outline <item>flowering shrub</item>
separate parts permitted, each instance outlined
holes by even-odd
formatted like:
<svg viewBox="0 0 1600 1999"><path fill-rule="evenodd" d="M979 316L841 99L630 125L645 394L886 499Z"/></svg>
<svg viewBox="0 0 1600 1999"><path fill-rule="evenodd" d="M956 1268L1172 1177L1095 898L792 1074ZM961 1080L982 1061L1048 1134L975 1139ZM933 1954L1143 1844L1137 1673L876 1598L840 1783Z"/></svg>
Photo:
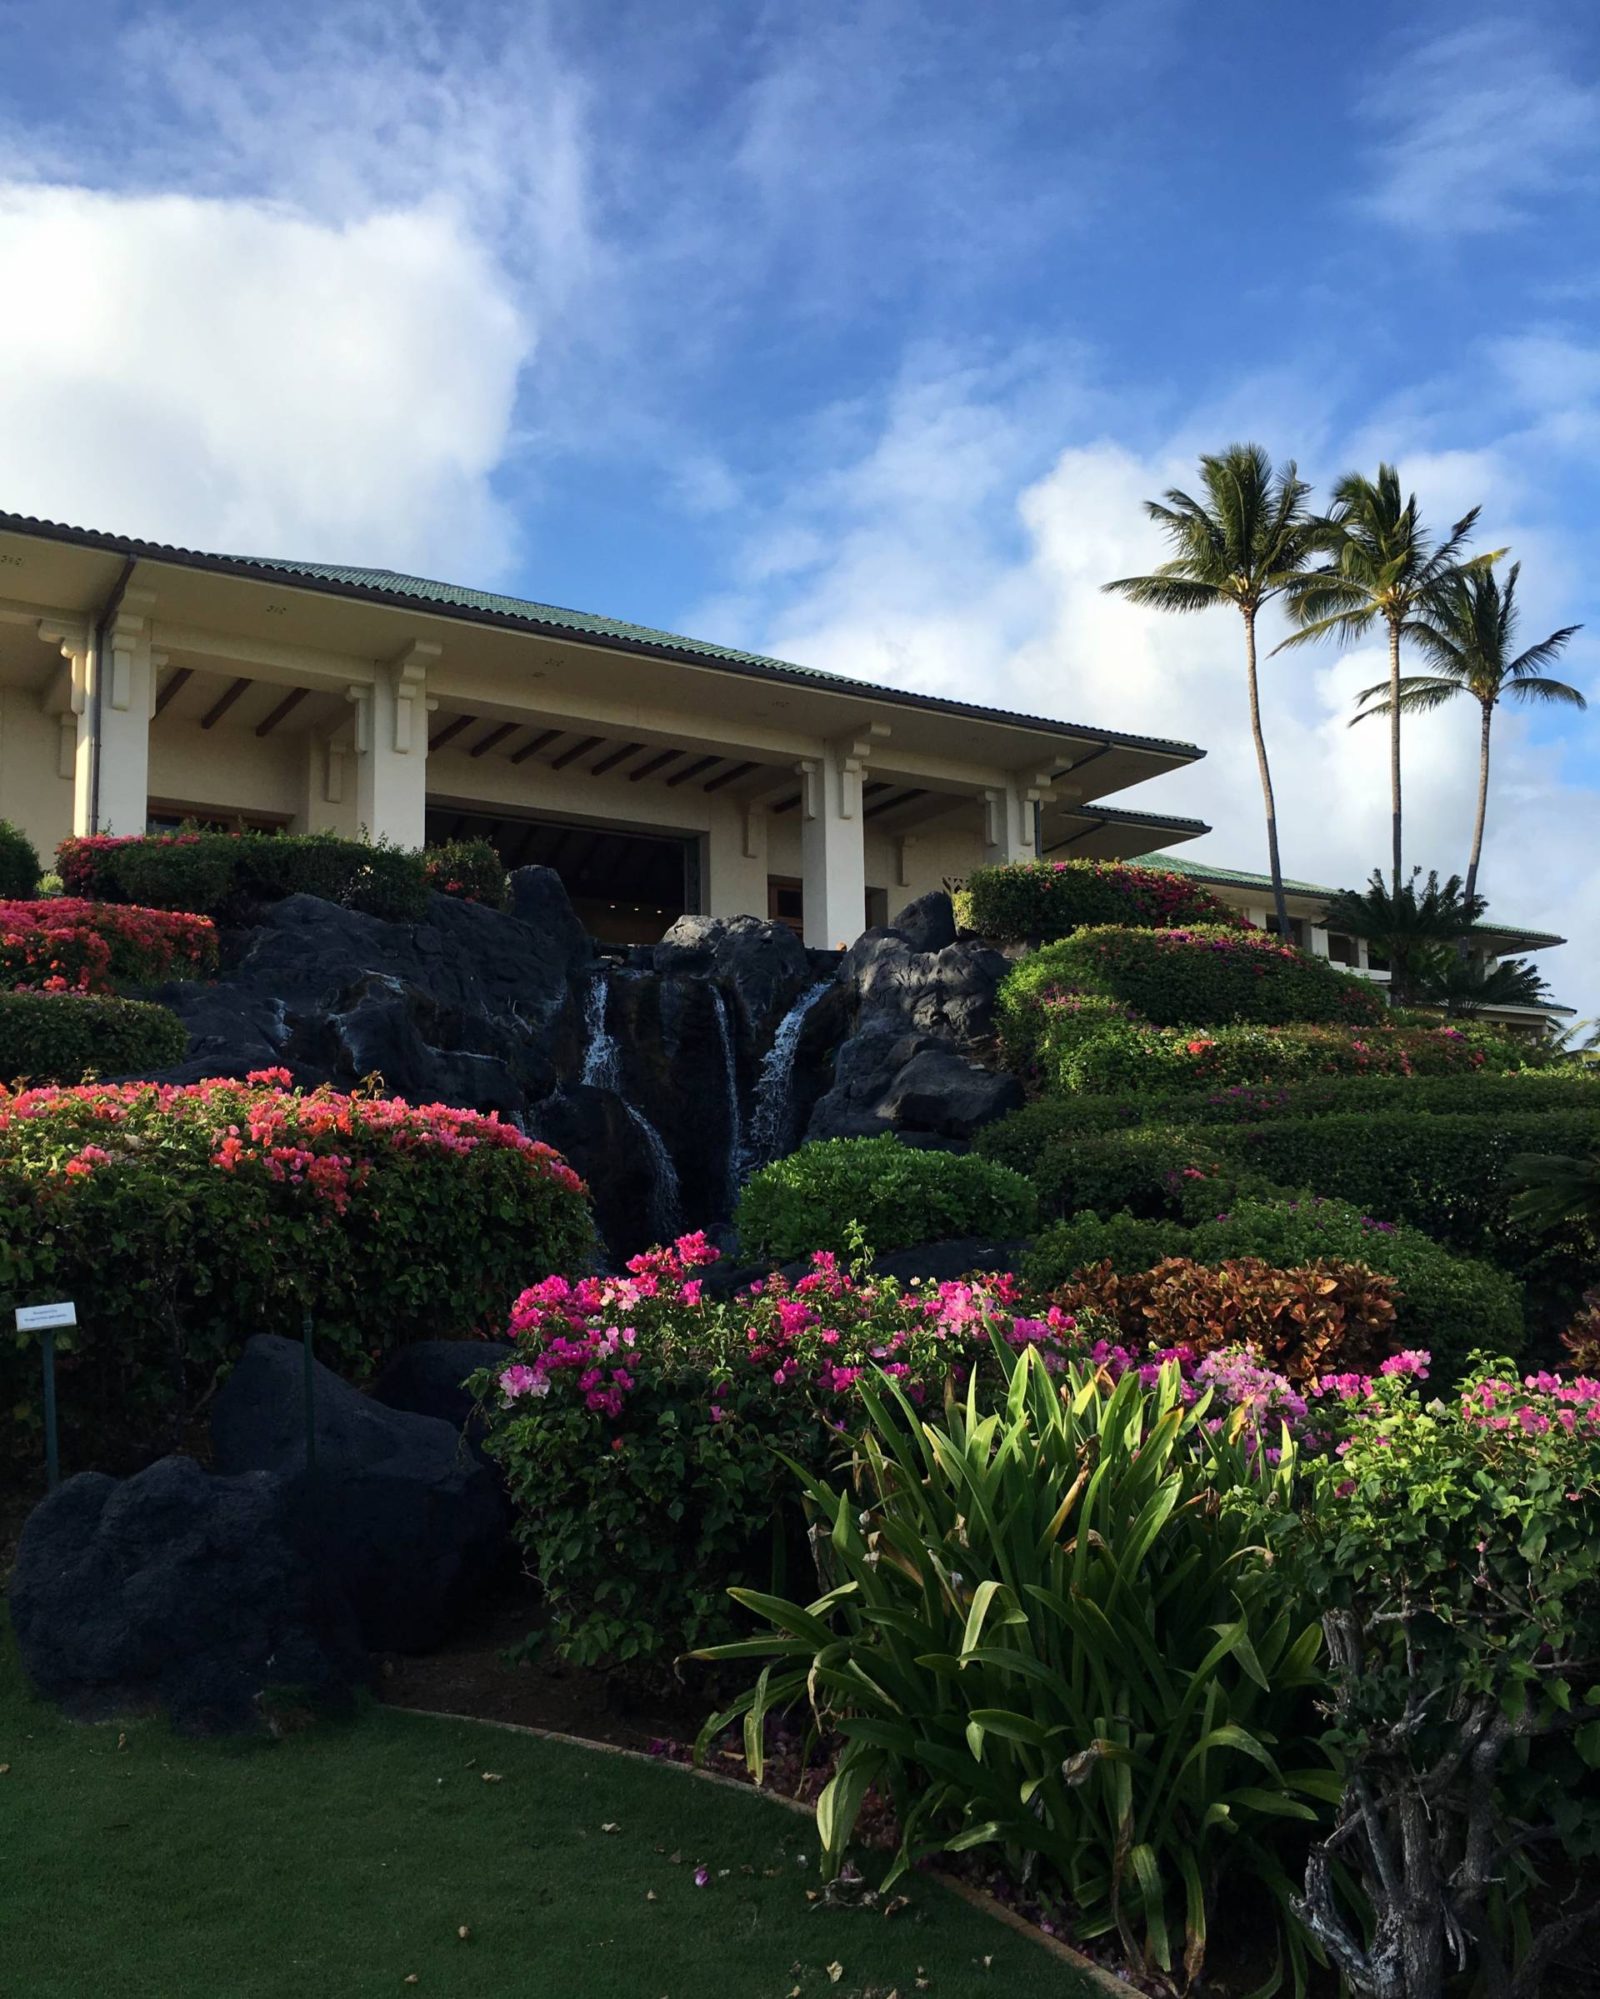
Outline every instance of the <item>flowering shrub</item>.
<svg viewBox="0 0 1600 1999"><path fill-rule="evenodd" d="M498 908L505 900L507 880L505 865L490 841L478 839L447 842L425 848L422 855L423 873L427 887L432 891Z"/></svg>
<svg viewBox="0 0 1600 1999"><path fill-rule="evenodd" d="M736 1219L741 1254L748 1259L792 1260L820 1247L839 1255L848 1251L856 1226L874 1251L883 1252L930 1241L968 1236L1013 1237L1029 1231L1037 1215L1033 1189L1020 1174L981 1158L913 1148L889 1136L812 1142L754 1174L741 1194Z"/></svg>
<svg viewBox="0 0 1600 1999"><path fill-rule="evenodd" d="M204 917L158 909L110 906L82 899L62 897L35 901L0 902L0 988L58 991L105 992L120 984L150 984L177 977L198 977L216 968L217 946L214 925Z"/></svg>
<svg viewBox="0 0 1600 1999"><path fill-rule="evenodd" d="M24 833L11 822L0 819L0 900L24 900L36 894L41 872L37 851Z"/></svg>
<svg viewBox="0 0 1600 1999"><path fill-rule="evenodd" d="M1174 1255L1139 1273L1118 1275L1108 1262L1079 1272L1053 1295L1053 1302L1068 1314L1110 1313L1127 1339L1204 1358L1222 1349L1249 1346L1275 1371L1300 1383L1335 1368L1370 1371L1398 1347L1394 1285L1359 1263L1320 1261L1282 1269L1255 1257L1236 1257L1212 1266Z"/></svg>
<svg viewBox="0 0 1600 1999"><path fill-rule="evenodd" d="M102 901L199 912L228 922L247 918L254 907L304 892L389 920L415 920L425 914L430 887L473 900L500 901L504 872L483 843L463 843L441 850L442 860L430 865L427 853L324 834L300 835L189 829L166 835L73 837L60 844L57 864L67 893Z"/></svg>
<svg viewBox="0 0 1600 1999"><path fill-rule="evenodd" d="M530 1262L579 1264L593 1246L582 1184L557 1154L490 1116L357 1094L290 1090L286 1071L260 1071L248 1080L173 1086L130 1084L0 1093L0 1297L17 1302L74 1298L80 1326L60 1339L63 1420L89 1439L148 1431L209 1385L255 1331L297 1332L302 1304L312 1311L321 1356L357 1373L386 1348L414 1339L497 1328ZM0 1408L27 1423L36 1414L37 1364L31 1340L0 1330Z"/></svg>
<svg viewBox="0 0 1600 1999"><path fill-rule="evenodd" d="M1208 923L1248 929L1247 921L1205 888L1175 871L1103 861L1049 861L1045 860L974 869L954 898L961 926L996 941L1055 940L1083 927L1111 924L1145 929Z"/></svg>
<svg viewBox="0 0 1600 1999"><path fill-rule="evenodd" d="M1315 1470L1302 1559L1325 1618L1335 1718L1331 1741L1345 1771L1337 1825L1311 1852L1300 1913L1355 1995L1438 1992L1457 1963L1475 1989L1535 1999L1567 1943L1596 1918L1592 1894L1533 1895L1543 1880L1564 1890L1600 1846L1600 1693L1595 1666L1600 1656L1600 1380L1517 1374L1504 1361L1480 1367L1450 1402L1423 1403L1412 1374L1326 1383L1314 1419L1337 1436L1337 1450Z"/></svg>
<svg viewBox="0 0 1600 1999"><path fill-rule="evenodd" d="M520 1296L510 1316L515 1362L477 1379L489 1416L488 1447L505 1471L517 1512L517 1536L544 1589L551 1625L565 1655L581 1663L660 1661L731 1632L728 1585L766 1580L807 1559L782 1457L821 1473L843 1449L842 1433L859 1422L858 1387L865 1371L880 1370L918 1399L938 1398L947 1379L960 1383L991 1355L989 1319L1005 1343L1038 1347L1054 1364L1098 1329L1053 1310L1029 1314L1009 1276L911 1290L843 1268L825 1251L794 1284L772 1277L729 1299L708 1298L698 1273L717 1257L700 1236L632 1259L625 1277L545 1280Z"/></svg>
<svg viewBox="0 0 1600 1999"><path fill-rule="evenodd" d="M0 991L0 1086L78 1082L88 1075L138 1074L169 1067L184 1058L189 1035L175 1014L160 1006L118 997L96 996L78 992L52 993Z"/></svg>
<svg viewBox="0 0 1600 1999"><path fill-rule="evenodd" d="M1011 972L1000 995L1000 1013L1008 1047L1049 1048L1052 1015L1068 1009L1074 1035L1082 1035L1082 1015L1073 1003L1092 996L1113 1001L1134 1017L1166 1027L1252 1022L1280 1025L1299 1022L1369 1026L1383 1023L1388 1010L1383 996L1370 983L1257 930L1215 924L1148 930L1111 926L1085 928L1032 954Z"/></svg>

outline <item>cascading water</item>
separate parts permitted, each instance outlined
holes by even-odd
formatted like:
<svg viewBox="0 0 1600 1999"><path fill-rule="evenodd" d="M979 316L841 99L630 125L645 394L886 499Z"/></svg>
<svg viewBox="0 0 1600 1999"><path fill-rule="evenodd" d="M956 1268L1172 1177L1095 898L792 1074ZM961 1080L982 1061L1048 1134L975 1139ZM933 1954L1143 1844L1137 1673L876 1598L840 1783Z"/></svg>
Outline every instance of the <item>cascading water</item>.
<svg viewBox="0 0 1600 1999"><path fill-rule="evenodd" d="M681 1194L677 1172L662 1137L650 1120L628 1098L622 1088L620 1049L607 1024L609 985L607 969L601 965L592 979L585 1006L586 1048L580 1079L583 1084L604 1088L616 1094L638 1134L651 1161L654 1193L652 1222L659 1241L668 1242L677 1234L681 1215Z"/></svg>
<svg viewBox="0 0 1600 1999"><path fill-rule="evenodd" d="M786 1154L793 1140L793 1077L800 1035L807 1015L830 989L830 981L822 981L807 990L784 1017L760 1067L745 1151L745 1169L747 1173Z"/></svg>
<svg viewBox="0 0 1600 1999"><path fill-rule="evenodd" d="M711 986L711 995L717 1026L722 1061L729 1126L726 1171L727 1194L730 1212L737 1201L745 1160L745 1139L739 1092L737 1066L727 1000L720 987Z"/></svg>

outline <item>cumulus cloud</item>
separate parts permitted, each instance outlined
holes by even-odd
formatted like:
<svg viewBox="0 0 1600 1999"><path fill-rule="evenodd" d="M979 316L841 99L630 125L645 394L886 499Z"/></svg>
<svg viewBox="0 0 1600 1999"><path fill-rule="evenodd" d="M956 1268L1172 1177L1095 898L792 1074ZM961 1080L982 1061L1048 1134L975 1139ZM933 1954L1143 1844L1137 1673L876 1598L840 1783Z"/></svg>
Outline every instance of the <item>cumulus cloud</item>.
<svg viewBox="0 0 1600 1999"><path fill-rule="evenodd" d="M1575 73L1559 36L1541 31L1525 16L1483 20L1426 42L1396 41L1384 52L1383 77L1361 105L1371 133L1371 184L1364 201L1372 213L1399 228L1437 235L1466 235L1500 231L1524 221L1537 201L1562 188L1593 186L1600 163L1600 85Z"/></svg>

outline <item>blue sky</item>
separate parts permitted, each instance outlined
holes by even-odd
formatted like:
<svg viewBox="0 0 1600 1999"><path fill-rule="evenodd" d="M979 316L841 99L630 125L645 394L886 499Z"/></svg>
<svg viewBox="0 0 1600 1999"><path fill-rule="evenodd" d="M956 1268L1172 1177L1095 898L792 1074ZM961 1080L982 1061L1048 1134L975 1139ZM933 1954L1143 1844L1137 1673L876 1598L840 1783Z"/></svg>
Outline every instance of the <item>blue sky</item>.
<svg viewBox="0 0 1600 1999"><path fill-rule="evenodd" d="M1251 435L1319 482L1392 456L1439 522L1481 500L1486 538L1523 558L1527 638L1581 620L1566 674L1600 696L1600 590L1593 563L1600 434L1600 26L1586 10L1128 0L1100 4L522 5L137 8L79 0L66 10L0 2L0 493L6 506L199 545L411 568L783 652L817 665L1205 743L1207 763L1148 792L1150 805L1210 818L1215 859L1262 865L1233 620L1153 620L1097 590L1157 556L1138 501L1192 474L1195 453ZM1502 726L1485 883L1498 913L1573 936L1548 972L1588 1012L1600 996L1600 722L1511 717ZM1387 808L1381 741L1344 721L1375 661L1299 655L1272 664L1266 696L1292 874L1352 881L1383 855ZM1473 732L1468 715L1416 724L1406 747L1414 859L1459 868L1470 820Z"/></svg>

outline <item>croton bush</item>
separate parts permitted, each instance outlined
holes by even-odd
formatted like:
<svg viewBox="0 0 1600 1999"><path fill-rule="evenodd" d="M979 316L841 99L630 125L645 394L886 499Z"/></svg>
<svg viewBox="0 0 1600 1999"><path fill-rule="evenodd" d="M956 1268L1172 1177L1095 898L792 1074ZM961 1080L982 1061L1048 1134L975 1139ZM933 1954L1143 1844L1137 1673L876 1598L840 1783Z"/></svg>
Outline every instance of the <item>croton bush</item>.
<svg viewBox="0 0 1600 1999"><path fill-rule="evenodd" d="M141 1074L170 1067L183 1059L188 1047L188 1033L176 1015L162 1006L121 997L69 992L0 991L0 1086L79 1082L90 1076Z"/></svg>
<svg viewBox="0 0 1600 1999"><path fill-rule="evenodd" d="M149 1439L177 1421L256 1331L298 1333L302 1308L312 1311L319 1353L332 1364L358 1375L388 1348L415 1339L498 1329L530 1266L579 1267L594 1247L583 1183L556 1153L489 1115L374 1096L290 1089L287 1071L265 1070L242 1082L99 1085L0 1093L0 1298L20 1304L70 1297L77 1304L78 1330L59 1336L62 1417L70 1440L89 1454L109 1440ZM0 1404L14 1446L39 1414L35 1337L0 1329Z"/></svg>
<svg viewBox="0 0 1600 1999"><path fill-rule="evenodd" d="M376 917L414 921L426 913L431 888L472 900L500 902L505 873L493 849L483 842L452 843L430 861L428 853L322 833L305 835L184 829L168 835L74 837L60 843L57 866L68 895L201 913L225 921L245 920L255 908L295 893L309 893Z"/></svg>
<svg viewBox="0 0 1600 1999"><path fill-rule="evenodd" d="M1247 921L1208 890L1177 871L1108 861L1040 861L977 868L954 894L957 917L963 927L995 941L1051 941L1088 926L1115 925L1141 928L1209 924L1248 928Z"/></svg>
<svg viewBox="0 0 1600 1999"><path fill-rule="evenodd" d="M1370 983L1259 930L1214 924L1147 930L1108 925L1085 928L1028 956L1007 978L999 1005L1007 1047L1035 1048L1049 1039L1049 1014L1073 997L1098 997L1115 1002L1132 1016L1162 1027L1258 1023L1278 1026L1300 1022L1369 1026L1384 1022L1388 1009L1382 994Z"/></svg>
<svg viewBox="0 0 1600 1999"><path fill-rule="evenodd" d="M0 903L0 988L103 993L127 984L150 984L169 979L202 977L217 966L217 942L214 924L206 917L159 908L112 906L76 896Z"/></svg>

